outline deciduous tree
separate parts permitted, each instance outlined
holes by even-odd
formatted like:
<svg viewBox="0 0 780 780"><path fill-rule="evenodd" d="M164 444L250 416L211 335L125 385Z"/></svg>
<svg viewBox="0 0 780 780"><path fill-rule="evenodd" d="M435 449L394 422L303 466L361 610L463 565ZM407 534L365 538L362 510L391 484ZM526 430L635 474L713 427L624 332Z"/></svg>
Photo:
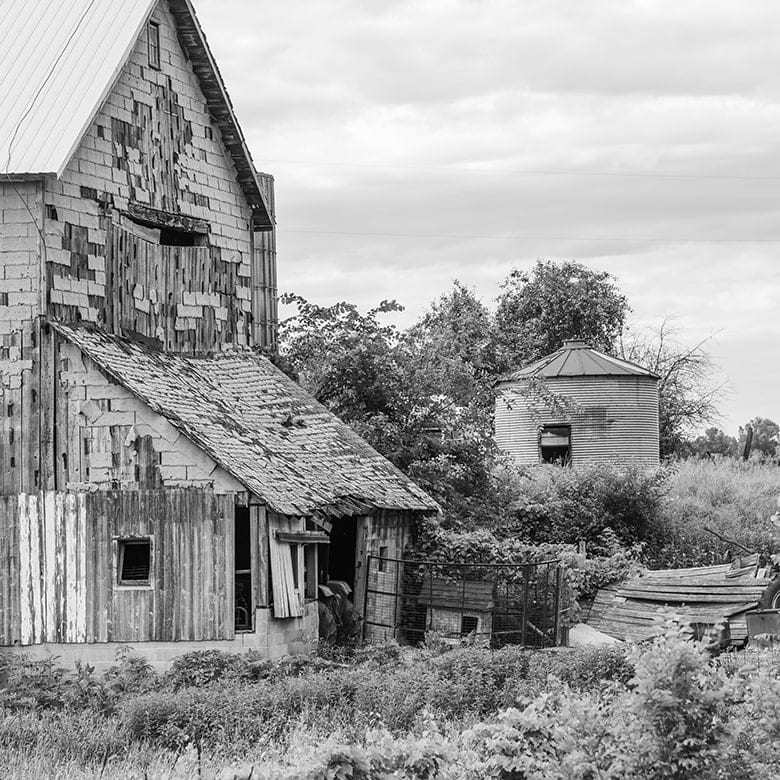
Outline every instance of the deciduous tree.
<svg viewBox="0 0 780 780"><path fill-rule="evenodd" d="M617 287L613 276L603 271L596 271L574 261L559 262L539 260L530 273L514 270L503 283L496 312L496 328L499 353L506 369L517 368L551 353L560 348L566 339L581 339L601 350L612 352L617 348L630 308L626 298Z"/></svg>
<svg viewBox="0 0 780 780"><path fill-rule="evenodd" d="M689 441L692 434L717 417L717 400L724 387L712 381L715 369L711 356L706 348L709 339L704 339L691 345L685 345L680 340L677 332L666 319L658 328L652 329L646 334L630 334L623 339L621 350L623 357L644 367L658 375L660 444L661 456L684 455L689 451Z"/></svg>
<svg viewBox="0 0 780 780"><path fill-rule="evenodd" d="M748 427L752 428L753 434L751 444L751 452L760 458L772 458L780 454L780 426L770 418L756 417L739 429L740 436L739 453L743 453L746 440Z"/></svg>

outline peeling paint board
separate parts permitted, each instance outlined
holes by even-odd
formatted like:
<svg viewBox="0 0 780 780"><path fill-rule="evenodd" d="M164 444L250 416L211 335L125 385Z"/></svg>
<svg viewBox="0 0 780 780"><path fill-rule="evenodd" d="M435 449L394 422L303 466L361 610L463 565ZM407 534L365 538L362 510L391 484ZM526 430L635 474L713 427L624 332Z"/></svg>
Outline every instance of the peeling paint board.
<svg viewBox="0 0 780 780"><path fill-rule="evenodd" d="M46 642L57 642L57 629L59 618L58 609L56 561L57 557L56 508L55 494L51 492L46 492L43 498L43 525L45 555L44 560L45 582L45 598Z"/></svg>
<svg viewBox="0 0 780 780"><path fill-rule="evenodd" d="M18 543L20 592L20 641L23 646L32 644L32 618L30 597L31 589L29 523L28 517L27 498L26 494L20 494L18 498L19 535Z"/></svg>
<svg viewBox="0 0 780 780"><path fill-rule="evenodd" d="M78 544L77 533L76 503L74 494L68 493L65 499L65 531L66 555L65 559L66 599L66 631L65 642L76 642L77 632L76 618L78 606L79 575L77 567L77 554Z"/></svg>
<svg viewBox="0 0 780 780"><path fill-rule="evenodd" d="M76 633L76 642L86 642L87 631L86 620L88 582L87 577L87 551L88 547L86 502L84 494L79 494L76 502L78 536L77 564L79 588L77 596Z"/></svg>

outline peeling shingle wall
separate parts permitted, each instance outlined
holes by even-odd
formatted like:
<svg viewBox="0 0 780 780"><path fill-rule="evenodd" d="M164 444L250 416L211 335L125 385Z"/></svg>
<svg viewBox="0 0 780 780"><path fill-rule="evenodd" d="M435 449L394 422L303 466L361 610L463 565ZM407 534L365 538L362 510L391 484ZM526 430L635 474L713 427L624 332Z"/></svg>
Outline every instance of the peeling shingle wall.
<svg viewBox="0 0 780 780"><path fill-rule="evenodd" d="M235 169L224 148L217 125L211 119L197 79L181 47L166 2L160 2L153 16L160 29L161 69L149 67L145 29L118 80L60 180L47 184L48 312L64 321L82 320L99 324L112 332L141 335L155 340L165 350L191 352L211 351L225 344L250 344L254 333L268 342L266 331L252 326L252 271L253 237L250 227L251 211L236 178ZM208 246L164 246L154 234L120 217L131 203L209 222ZM256 288L268 280L255 280Z"/></svg>
<svg viewBox="0 0 780 780"><path fill-rule="evenodd" d="M36 489L35 479L38 471L37 441L24 434L36 431L28 422L37 419L37 378L34 368L37 364L37 337L34 319L38 312L40 267L39 262L39 236L31 215L42 223L42 202L41 185L36 182L0 183L0 494Z"/></svg>
<svg viewBox="0 0 780 780"><path fill-rule="evenodd" d="M244 493L245 488L175 427L122 386L111 383L77 347L64 343L59 348L59 386L57 390L58 421L59 485L68 490L86 489L90 486L105 489L147 489L184 487L213 488L218 493Z"/></svg>

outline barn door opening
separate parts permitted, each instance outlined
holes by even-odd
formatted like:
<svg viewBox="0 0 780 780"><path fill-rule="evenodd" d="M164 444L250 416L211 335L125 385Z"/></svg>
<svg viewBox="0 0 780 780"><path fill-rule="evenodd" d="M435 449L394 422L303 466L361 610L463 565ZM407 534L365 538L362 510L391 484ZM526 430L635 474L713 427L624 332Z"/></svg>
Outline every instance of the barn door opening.
<svg viewBox="0 0 780 780"><path fill-rule="evenodd" d="M356 553L358 530L358 517L343 517L334 521L330 534L330 542L328 546L327 571L327 580L341 580L346 582L354 592L355 587L356 563Z"/></svg>
<svg viewBox="0 0 780 780"><path fill-rule="evenodd" d="M241 506L235 506L234 560L235 594L234 600L235 631L251 631L253 627L254 604L253 600L252 561L252 538L249 507Z"/></svg>

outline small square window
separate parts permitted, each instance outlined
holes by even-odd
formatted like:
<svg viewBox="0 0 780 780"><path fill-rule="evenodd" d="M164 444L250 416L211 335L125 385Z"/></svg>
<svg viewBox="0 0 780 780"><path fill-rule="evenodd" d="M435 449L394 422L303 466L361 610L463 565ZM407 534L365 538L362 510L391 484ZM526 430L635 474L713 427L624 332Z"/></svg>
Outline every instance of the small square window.
<svg viewBox="0 0 780 780"><path fill-rule="evenodd" d="M155 69L160 69L160 43L159 24L153 22L149 22L148 29L148 56L149 66Z"/></svg>
<svg viewBox="0 0 780 780"><path fill-rule="evenodd" d="M476 616L462 615L461 620L461 636L465 637L472 633L476 634L478 630L479 620Z"/></svg>
<svg viewBox="0 0 780 780"><path fill-rule="evenodd" d="M118 585L128 585L141 586L150 584L151 566L151 539L147 538L122 539L118 540Z"/></svg>

